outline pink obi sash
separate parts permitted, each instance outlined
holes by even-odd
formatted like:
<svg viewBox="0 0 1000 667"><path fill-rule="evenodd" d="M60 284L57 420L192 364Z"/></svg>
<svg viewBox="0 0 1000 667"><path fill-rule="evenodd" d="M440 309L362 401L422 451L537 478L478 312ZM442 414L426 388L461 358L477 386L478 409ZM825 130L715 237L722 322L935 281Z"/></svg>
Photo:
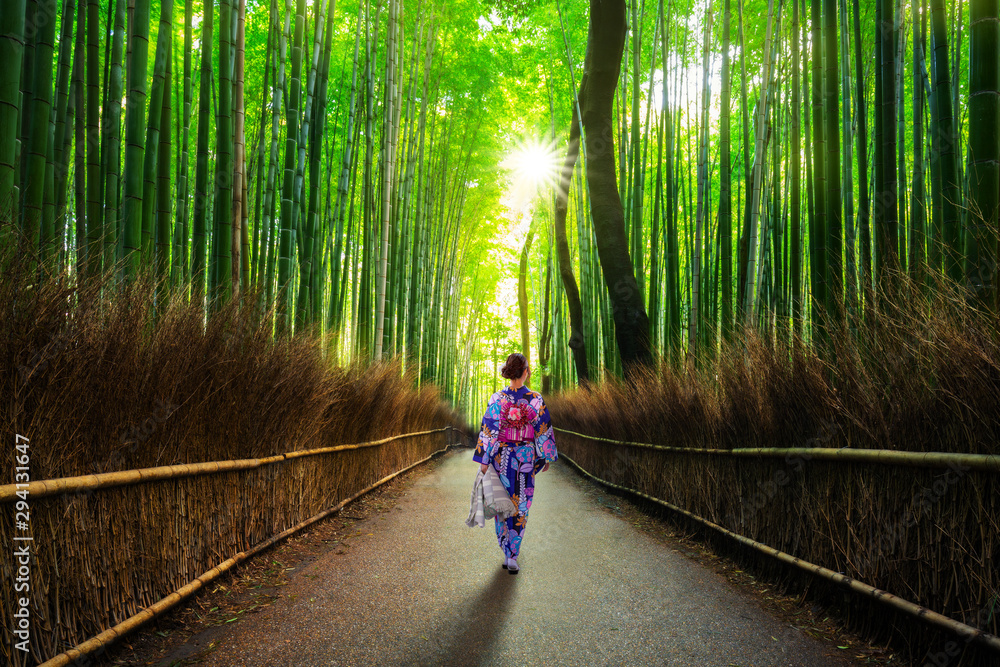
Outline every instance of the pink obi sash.
<svg viewBox="0 0 1000 667"><path fill-rule="evenodd" d="M508 426L501 426L499 433L499 437L501 441L516 443L523 441L534 441L535 433L533 425L528 424L522 427Z"/></svg>
<svg viewBox="0 0 1000 667"><path fill-rule="evenodd" d="M501 399L501 408L499 417L499 437L500 441L515 443L526 441L533 441L535 436L534 422L537 418L537 413L530 403L523 399L516 401L505 395Z"/></svg>

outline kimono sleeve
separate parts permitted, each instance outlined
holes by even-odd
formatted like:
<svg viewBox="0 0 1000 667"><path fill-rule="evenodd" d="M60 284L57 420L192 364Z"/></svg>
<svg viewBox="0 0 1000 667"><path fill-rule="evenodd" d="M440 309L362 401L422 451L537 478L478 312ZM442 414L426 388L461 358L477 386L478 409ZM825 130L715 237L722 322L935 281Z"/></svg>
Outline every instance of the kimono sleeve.
<svg viewBox="0 0 1000 667"><path fill-rule="evenodd" d="M547 462L553 462L557 460L558 456L549 412L542 398L538 395L536 410L537 416L534 423L536 459L541 467Z"/></svg>
<svg viewBox="0 0 1000 667"><path fill-rule="evenodd" d="M500 415L500 403L498 395L494 394L490 400L483 418L481 429L473 459L477 463L488 463L492 458L495 452L498 432L498 422Z"/></svg>

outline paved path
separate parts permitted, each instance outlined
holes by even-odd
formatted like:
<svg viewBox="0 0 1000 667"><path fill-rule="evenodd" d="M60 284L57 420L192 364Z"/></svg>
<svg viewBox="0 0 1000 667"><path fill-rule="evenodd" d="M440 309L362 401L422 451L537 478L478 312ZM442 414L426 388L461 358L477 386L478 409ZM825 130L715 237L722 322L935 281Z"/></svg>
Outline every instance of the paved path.
<svg viewBox="0 0 1000 667"><path fill-rule="evenodd" d="M470 529L464 525L475 468L468 449L449 452L434 470L411 481L396 510L354 525L366 537L355 539L347 555L325 554L296 574L275 604L231 627L204 665L579 665L818 666L847 664L822 645L766 613L717 574L675 552L597 506L577 488L567 464L558 464L539 476L520 561L523 571L515 577L500 568L501 558L492 527Z"/></svg>

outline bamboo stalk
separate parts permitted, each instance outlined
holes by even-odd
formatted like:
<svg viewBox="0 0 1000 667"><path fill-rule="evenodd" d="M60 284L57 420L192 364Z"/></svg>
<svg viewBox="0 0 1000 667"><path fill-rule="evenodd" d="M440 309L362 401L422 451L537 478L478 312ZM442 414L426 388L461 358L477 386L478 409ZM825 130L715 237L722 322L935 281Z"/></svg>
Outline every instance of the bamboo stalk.
<svg viewBox="0 0 1000 667"><path fill-rule="evenodd" d="M236 554L160 600L115 626L110 628L73 648L42 663L41 667L60 667L73 664L85 656L100 650L145 623L163 614L235 566L299 531L337 512L350 503L388 481L446 451L453 445L448 443L444 448L434 452L429 456L383 478L334 506L319 513L261 542L250 549ZM406 435L420 435L446 430L449 426L439 429ZM353 449L358 446L346 446Z"/></svg>
<svg viewBox="0 0 1000 667"><path fill-rule="evenodd" d="M0 503L18 500L17 492L26 490L32 499L63 494L191 476L251 469L295 458L325 454L377 446L400 439L426 435L447 430L450 426L430 430L397 435L375 441L304 450L298 450L268 457L260 458L173 465L36 481L25 486L14 484L0 486Z"/></svg>
<svg viewBox="0 0 1000 667"><path fill-rule="evenodd" d="M1000 653L1000 638L960 622L887 592L810 562L795 557L789 554L731 531L668 502L633 489L602 480L583 469L563 452L559 457L564 458L587 477L605 486L630 493L661 505L758 551L814 575L848 587L856 593L884 604L898 611L960 636L970 643L974 642Z"/></svg>
<svg viewBox="0 0 1000 667"><path fill-rule="evenodd" d="M915 467L947 468L952 467L991 472L1000 472L1000 455L960 454L941 452L917 452L865 449L792 447L786 448L752 448L720 449L675 447L628 441L621 441L589 435L553 426L556 431L563 432L590 440L610 443L631 447L678 453L727 455L739 457L777 458L798 457L807 460L811 459L831 461L856 462ZM0 495L0 501L8 499ZM1 494L5 487L0 487Z"/></svg>

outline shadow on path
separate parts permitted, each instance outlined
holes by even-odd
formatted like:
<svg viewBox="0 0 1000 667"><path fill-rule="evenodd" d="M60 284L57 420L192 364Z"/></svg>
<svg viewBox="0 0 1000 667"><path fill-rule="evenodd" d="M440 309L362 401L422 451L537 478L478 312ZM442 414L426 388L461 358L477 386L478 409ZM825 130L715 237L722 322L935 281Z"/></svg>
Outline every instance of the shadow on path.
<svg viewBox="0 0 1000 667"><path fill-rule="evenodd" d="M450 617L441 619L440 625L435 626L435 635L428 638L428 650L406 656L405 662L409 664L436 664L457 667L482 664L489 661L498 637L504 630L507 617L511 610L518 576L513 576L498 566L497 571L475 598L462 603Z"/></svg>

